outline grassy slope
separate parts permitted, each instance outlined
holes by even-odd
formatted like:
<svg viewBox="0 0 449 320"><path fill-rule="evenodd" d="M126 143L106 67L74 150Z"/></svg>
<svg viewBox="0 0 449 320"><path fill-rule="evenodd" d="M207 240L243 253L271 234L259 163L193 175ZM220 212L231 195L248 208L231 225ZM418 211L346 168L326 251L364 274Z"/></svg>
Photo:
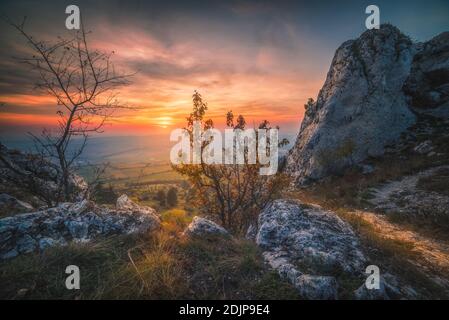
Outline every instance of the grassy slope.
<svg viewBox="0 0 449 320"><path fill-rule="evenodd" d="M267 269L256 245L244 239L230 238L217 238L187 239L181 236L181 232L192 218L181 209L173 209L162 213L163 224L161 231L151 235L118 237L106 239L87 244L73 244L67 247L49 249L41 254L29 254L0 264L0 298L5 299L131 299L180 299L184 298L205 299L295 299L298 295L293 287L279 279L278 275ZM66 276L65 267L72 264L79 266L81 275L81 290L67 290L64 285Z"/></svg>
<svg viewBox="0 0 449 320"><path fill-rule="evenodd" d="M163 229L158 234L135 237L120 237L87 244L51 249L40 255L23 256L0 265L0 298L83 298L147 298L152 299L201 298L232 299L255 298L282 299L297 298L296 291L265 266L258 248L254 244L243 239L184 239L179 235L192 217L194 210L185 211L184 196L181 191L179 208L161 211ZM363 217L357 210L366 210L369 188L433 166L449 163L447 157L429 157L413 153L408 147L400 154L392 154L380 159L371 159L377 170L371 175L363 175L356 171L349 171L343 176L329 179L306 190L301 190L289 195L310 203L317 203L328 209L334 210L338 215L350 223L359 235L372 263L380 266L382 271L388 271L399 276L401 281L414 287L422 298L442 298L446 294L439 285L429 279L427 274L413 263L421 259L413 242L403 239L386 238L382 230ZM166 167L145 168L141 175L142 168L136 165L115 168L113 183L120 192L128 193L133 199L145 205L158 206L154 199L142 199L145 193L150 192L145 183L150 183L151 188L166 187L174 184L171 174L165 174ZM385 216L395 225L443 240L447 237L446 226L430 225L420 220L406 220L391 213ZM64 289L65 267L71 263L81 267L81 291L71 291ZM449 187L448 175L444 173L434 178L421 181L421 186L427 190L445 193ZM448 154L449 138L445 135L446 129L442 125L441 132L437 132L432 140L439 151ZM130 177L139 175L145 177L142 185ZM418 143L430 137L417 135ZM350 279L344 285L351 289L354 285ZM351 298L347 291L342 293L341 298Z"/></svg>

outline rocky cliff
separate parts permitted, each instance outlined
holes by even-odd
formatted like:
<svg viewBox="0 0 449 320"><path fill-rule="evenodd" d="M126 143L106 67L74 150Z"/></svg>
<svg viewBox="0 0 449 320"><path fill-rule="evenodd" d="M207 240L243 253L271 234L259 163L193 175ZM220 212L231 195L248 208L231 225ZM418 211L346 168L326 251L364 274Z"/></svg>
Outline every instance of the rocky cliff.
<svg viewBox="0 0 449 320"><path fill-rule="evenodd" d="M425 43L418 45L419 51L414 57L410 74L402 90L407 94L409 105L415 108L431 110L439 112L444 111L441 109L446 109L446 116L449 108L449 32L444 32Z"/></svg>
<svg viewBox="0 0 449 320"><path fill-rule="evenodd" d="M359 163L369 157L382 155L386 146L395 143L404 131L416 122L416 110L411 111L413 106L434 108L444 106L448 100L449 74L449 36L445 33L423 44L415 44L395 27L390 25L382 25L380 29L367 31L357 39L345 42L337 49L324 85L320 91L316 102L308 104L295 145L288 153L285 170L293 176L296 186L331 175L340 173L345 169Z"/></svg>

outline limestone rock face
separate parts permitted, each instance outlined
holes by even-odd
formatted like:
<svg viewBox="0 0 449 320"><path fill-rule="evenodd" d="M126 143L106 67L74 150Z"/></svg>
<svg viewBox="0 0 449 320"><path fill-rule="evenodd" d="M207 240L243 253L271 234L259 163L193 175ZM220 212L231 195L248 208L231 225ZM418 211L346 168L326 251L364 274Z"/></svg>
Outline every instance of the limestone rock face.
<svg viewBox="0 0 449 320"><path fill-rule="evenodd" d="M346 168L362 161L370 156L378 156L383 154L385 146L395 142L405 130L415 122L415 116L409 109L405 95L401 89L410 73L413 58L417 50L416 46L396 28L390 25L382 25L380 29L366 31L358 39L345 42L337 49L324 85L320 91L316 102L307 108L296 143L288 154L285 171L291 174L298 185L340 172Z"/></svg>
<svg viewBox="0 0 449 320"><path fill-rule="evenodd" d="M12 258L20 254L43 250L49 247L57 245L65 245L70 242L86 242L101 236L105 236L117 234L128 234L152 231L160 227L160 219L153 208L139 206L133 203L125 196L120 196L122 200L127 198L127 203L130 207L123 207L121 203L117 203L117 209L110 209L103 207L99 207L94 203L88 200L84 200L76 203L63 203L56 207L40 211L17 215L0 219L0 259Z"/></svg>
<svg viewBox="0 0 449 320"><path fill-rule="evenodd" d="M410 98L410 103L413 107L426 109L444 107L447 109L449 108L449 32L444 32L425 43L420 45L420 51L414 57L410 74L404 86L404 91Z"/></svg>
<svg viewBox="0 0 449 320"><path fill-rule="evenodd" d="M259 215L259 227L256 238L256 243L262 248L265 260L284 278L290 281L298 290L303 297L311 299L337 299L337 280L331 275L336 269L352 275L363 274L367 261L362 251L358 240L350 226L331 212L326 211L316 206L308 206L294 200L276 200Z"/></svg>
<svg viewBox="0 0 449 320"><path fill-rule="evenodd" d="M230 234L225 229L214 222L204 218L197 216L195 216L192 221L189 225L184 232L184 235L189 236L197 236L218 235L223 235L225 236Z"/></svg>
<svg viewBox="0 0 449 320"><path fill-rule="evenodd" d="M13 189L20 192L29 189L35 190L41 198L53 203L58 203L61 199L62 192L60 185L62 174L59 167L39 155L23 153L23 152L9 149L0 143L0 183L4 186L8 186L8 193ZM79 201L87 197L88 184L82 177L73 173L69 177L69 190L71 197L71 201Z"/></svg>

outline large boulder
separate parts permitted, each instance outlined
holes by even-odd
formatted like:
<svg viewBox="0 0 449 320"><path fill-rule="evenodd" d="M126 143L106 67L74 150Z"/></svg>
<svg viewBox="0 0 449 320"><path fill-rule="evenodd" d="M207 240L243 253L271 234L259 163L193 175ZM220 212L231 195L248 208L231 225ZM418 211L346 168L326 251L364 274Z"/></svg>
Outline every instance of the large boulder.
<svg viewBox="0 0 449 320"><path fill-rule="evenodd" d="M256 243L262 248L264 257L271 267L278 271L280 276L290 281L304 298L313 299L332 299L337 298L337 280L334 276L335 270L352 275L360 275L364 272L367 261L361 249L360 243L350 226L333 213L316 206L305 205L295 200L276 200L259 215L259 227L256 238Z"/></svg>
<svg viewBox="0 0 449 320"><path fill-rule="evenodd" d="M199 217L200 216L195 216L192 221L184 231L184 235L187 236L225 236L229 235L226 229L225 229L214 222L205 218Z"/></svg>
<svg viewBox="0 0 449 320"><path fill-rule="evenodd" d="M416 48L414 44L394 26L382 25L380 29L366 31L358 39L345 42L337 49L324 85L320 91L316 102L308 105L296 143L287 156L286 171L292 175L297 186L329 175L336 174L370 156L378 156L383 154L385 146L398 140L401 134L415 122L415 117L408 107L407 100L402 90L403 85L409 74Z"/></svg>
<svg viewBox="0 0 449 320"><path fill-rule="evenodd" d="M65 245L70 242L86 242L101 236L138 233L152 231L160 227L160 219L153 208L140 206L134 203L125 196L121 196L115 209L100 207L87 199L76 203L63 203L56 207L44 210L0 219L0 259L12 258L20 254L43 250L49 247L57 245ZM127 205L123 206L124 201Z"/></svg>

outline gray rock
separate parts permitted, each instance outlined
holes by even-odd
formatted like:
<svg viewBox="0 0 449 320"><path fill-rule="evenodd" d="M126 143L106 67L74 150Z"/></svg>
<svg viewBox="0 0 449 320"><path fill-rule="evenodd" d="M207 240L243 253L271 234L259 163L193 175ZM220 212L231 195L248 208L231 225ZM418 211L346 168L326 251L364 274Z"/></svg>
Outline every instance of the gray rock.
<svg viewBox="0 0 449 320"><path fill-rule="evenodd" d="M419 52L414 57L410 74L405 84L403 89L409 98L411 106L421 109L430 109L442 107L447 110L449 109L449 32L444 32L425 43L421 44Z"/></svg>
<svg viewBox="0 0 449 320"><path fill-rule="evenodd" d="M303 297L310 299L324 299L337 298L337 286L336 279L329 275L336 270L340 270L349 274L355 275L363 273L367 261L361 249L360 243L349 225L332 213L317 206L311 206L305 205L295 200L276 200L259 215L259 228L256 238L256 242L264 251L263 255L268 264L279 273L282 278L286 279L295 286Z"/></svg>
<svg viewBox="0 0 449 320"><path fill-rule="evenodd" d="M308 265L312 270L315 263L320 269L326 268L332 269L336 267L348 272L363 272L366 260L361 250L359 242L350 226L333 213L316 206L305 205L296 200L276 200L259 215L259 229L256 239L257 244L266 251L286 251L289 258Z"/></svg>
<svg viewBox="0 0 449 320"><path fill-rule="evenodd" d="M288 154L285 171L293 176L296 186L331 175L340 173L347 168L361 162L371 156L381 156L384 152L384 147L398 141L402 132L415 123L415 117L409 108L402 87L409 74L416 46L396 28L390 25L382 25L380 29L367 31L355 40L345 41L336 52L324 85L319 94L316 102L310 105L307 109L295 144Z"/></svg>
<svg viewBox="0 0 449 320"><path fill-rule="evenodd" d="M89 224L84 221L70 221L70 220L65 222L65 224L69 232L73 239L75 239L79 241L83 241L87 239L88 238L88 234Z"/></svg>
<svg viewBox="0 0 449 320"><path fill-rule="evenodd" d="M296 279L295 286L298 290L301 296L305 297L309 299L318 300L333 300L337 299L338 293L338 286L335 277L329 276L323 276L301 275Z"/></svg>
<svg viewBox="0 0 449 320"><path fill-rule="evenodd" d="M375 170L374 166L366 164L363 164L359 167L361 167L362 173L363 174L369 174L375 171Z"/></svg>
<svg viewBox="0 0 449 320"><path fill-rule="evenodd" d="M255 240L257 235L257 227L253 224L251 224L248 228L246 233L245 238L249 240Z"/></svg>
<svg viewBox="0 0 449 320"><path fill-rule="evenodd" d="M417 153L422 154L426 154L433 150L433 146L431 141L430 140L426 140L415 147L414 150Z"/></svg>
<svg viewBox="0 0 449 320"><path fill-rule="evenodd" d="M357 289L354 293L355 299L360 300L390 300L390 298L387 293L383 281L382 282L381 280L379 289L368 289L365 284L364 284Z"/></svg>
<svg viewBox="0 0 449 320"><path fill-rule="evenodd" d="M197 216L195 216L192 221L189 225L184 232L184 235L189 236L200 236L215 235L226 236L230 234L225 229L214 222L204 218Z"/></svg>
<svg viewBox="0 0 449 320"><path fill-rule="evenodd" d="M115 210L104 207L97 207L95 203L83 200L78 203L63 203L56 207L36 212L22 214L0 219L0 258L5 259L14 257L20 254L34 251L43 250L56 245L65 245L70 242L85 242L90 241L100 236L150 232L160 227L160 219L154 209L135 204L125 196L121 196L122 201L126 197L127 208L118 204L119 209Z"/></svg>
<svg viewBox="0 0 449 320"><path fill-rule="evenodd" d="M384 274L386 275L380 277L379 289L368 289L365 284L359 287L354 293L354 297L359 300L381 300L400 299L404 297L411 299L416 298L417 294L413 289L406 285L400 285L396 277L388 273Z"/></svg>
<svg viewBox="0 0 449 320"><path fill-rule="evenodd" d="M33 251L36 249L37 243L30 235L26 234L25 235L17 240L17 251L21 253L28 253Z"/></svg>
<svg viewBox="0 0 449 320"><path fill-rule="evenodd" d="M137 205L125 194L124 194L117 198L116 203L116 208L119 210L131 211L135 209Z"/></svg>
<svg viewBox="0 0 449 320"><path fill-rule="evenodd" d="M0 195L0 214L8 215L12 215L18 213L22 213L29 212L34 210L33 206L28 203L21 201L10 195L3 193L1 194Z"/></svg>
<svg viewBox="0 0 449 320"><path fill-rule="evenodd" d="M78 215L83 213L92 208L93 208L93 205L89 200L85 199L84 199L80 201L76 203L75 203L66 209L70 210L73 213Z"/></svg>
<svg viewBox="0 0 449 320"><path fill-rule="evenodd" d="M37 190L39 194L39 202L43 201L57 203L62 200L61 180L62 174L58 166L37 154L31 154L9 149L0 143L0 153L3 157L0 161L0 183L11 186L15 190L26 193L31 189ZM88 196L88 186L86 181L80 176L76 174L70 174L68 179L69 183L69 191L70 201L78 202Z"/></svg>
<svg viewBox="0 0 449 320"><path fill-rule="evenodd" d="M46 237L39 240L39 249L41 250L45 250L47 248L54 246L58 244L58 242L51 238Z"/></svg>
<svg viewBox="0 0 449 320"><path fill-rule="evenodd" d="M141 212L149 214L154 214L157 212L152 208L144 206L141 206L132 201L127 195L123 194L118 198L116 202L116 206L117 210L121 211L136 212Z"/></svg>

